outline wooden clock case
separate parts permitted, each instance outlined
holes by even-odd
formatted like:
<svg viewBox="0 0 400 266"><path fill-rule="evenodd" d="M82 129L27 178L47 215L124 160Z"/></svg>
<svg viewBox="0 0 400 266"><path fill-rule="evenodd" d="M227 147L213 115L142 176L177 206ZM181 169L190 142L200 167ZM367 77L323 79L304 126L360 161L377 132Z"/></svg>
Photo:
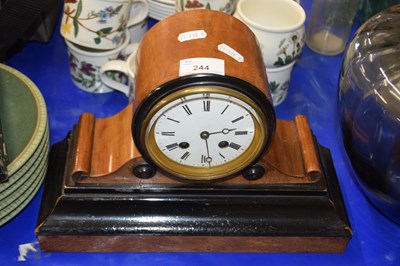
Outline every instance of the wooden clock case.
<svg viewBox="0 0 400 266"><path fill-rule="evenodd" d="M264 88L266 101L273 113L272 101L266 86L265 72L257 42L246 26L231 16L212 11L189 11L176 14L158 23L143 38L138 55L138 69L134 99L126 108L116 115L106 118L96 118L90 113L82 114L78 123L69 133L65 140L52 146L36 231L42 251L137 252L318 252L343 253L352 234L329 149L318 144L304 115L299 115L288 121L273 118L274 132L271 136L269 147L256 163L233 176L209 181L194 181L171 176L147 163L137 148L132 137L131 125L134 113L140 104L153 89L160 89L160 85L178 78L179 59L191 57L216 57L225 61L225 74L253 84L258 88ZM234 47L245 58L246 66L231 55L210 48L222 43ZM208 37L181 43L176 37L183 32L190 32L194 30L203 30ZM160 62L169 64L154 74L154 66ZM231 32L219 29L216 25L233 25ZM166 52L157 53L157 47L161 42ZM170 50L173 46L177 52L172 60ZM159 61L147 59L156 53ZM186 45L193 45L197 49L181 48Z"/></svg>

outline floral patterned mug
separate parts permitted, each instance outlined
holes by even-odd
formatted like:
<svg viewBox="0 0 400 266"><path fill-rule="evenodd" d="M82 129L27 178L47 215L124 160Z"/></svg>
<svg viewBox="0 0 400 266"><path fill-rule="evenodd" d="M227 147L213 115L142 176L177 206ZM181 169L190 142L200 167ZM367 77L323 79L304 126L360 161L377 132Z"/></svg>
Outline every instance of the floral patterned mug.
<svg viewBox="0 0 400 266"><path fill-rule="evenodd" d="M273 100L273 106L277 106L283 102L287 96L290 84L292 70L296 61L292 61L292 62L286 65L280 67L270 68L266 68L266 70L268 81L268 87L271 93Z"/></svg>
<svg viewBox="0 0 400 266"><path fill-rule="evenodd" d="M234 16L243 21L254 33L258 39L263 56L265 66L269 68L278 67L290 64L298 57L304 45L304 40L305 30L304 23L306 18L304 9L296 2L292 0L239 0L235 11Z"/></svg>
<svg viewBox="0 0 400 266"><path fill-rule="evenodd" d="M119 47L125 40L125 28L140 22L148 16L148 4L146 0L65 0L62 20L61 25L61 35L67 40L75 44L90 48L107 50ZM131 8L132 4L139 5L135 14L131 14Z"/></svg>
<svg viewBox="0 0 400 266"><path fill-rule="evenodd" d="M110 87L103 83L100 77L100 69L102 65L111 60L125 60L131 53L135 51L137 44L130 44L129 41L130 37L129 32L125 32L126 36L122 45L115 49L104 51L83 47L72 43L66 40L70 69L71 79L76 86L82 90L91 93L109 93L117 89ZM109 79L122 83L128 83L128 77L118 72L107 72ZM131 91L123 89L119 91L129 97Z"/></svg>
<svg viewBox="0 0 400 266"><path fill-rule="evenodd" d="M128 58L125 61L122 57L115 60L111 60L103 64L100 69L100 77L103 83L112 88L119 91L129 91L128 98L130 103L131 101L132 103L135 89L136 64L136 59L137 51L140 43L132 43L132 51ZM128 82L121 82L121 80L113 79L110 73L118 73L128 77Z"/></svg>
<svg viewBox="0 0 400 266"><path fill-rule="evenodd" d="M207 9L219 11L231 14L235 11L237 0L175 0L175 7L177 12L192 10L197 9Z"/></svg>

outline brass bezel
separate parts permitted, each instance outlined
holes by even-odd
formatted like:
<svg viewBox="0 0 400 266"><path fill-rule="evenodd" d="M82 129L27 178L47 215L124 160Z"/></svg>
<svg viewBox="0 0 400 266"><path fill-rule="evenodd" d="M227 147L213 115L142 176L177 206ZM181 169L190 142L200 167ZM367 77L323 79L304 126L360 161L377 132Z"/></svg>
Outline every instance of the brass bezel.
<svg viewBox="0 0 400 266"><path fill-rule="evenodd" d="M172 93L168 95L152 107L143 122L141 130L141 140L151 160L161 169L175 176L188 179L197 180L211 180L225 177L236 173L243 169L253 162L264 150L268 137L268 122L260 107L252 100L244 94L235 90L220 86L208 85L206 86L199 86L189 87ZM258 119L251 113L255 127L254 138L249 147L245 150L241 156L227 163L209 168L183 165L167 157L157 146L154 135L154 126L149 130L149 124L154 115L162 108L170 102L180 98L195 94L202 94L205 93L216 93L230 96L241 100L253 108L257 115Z"/></svg>

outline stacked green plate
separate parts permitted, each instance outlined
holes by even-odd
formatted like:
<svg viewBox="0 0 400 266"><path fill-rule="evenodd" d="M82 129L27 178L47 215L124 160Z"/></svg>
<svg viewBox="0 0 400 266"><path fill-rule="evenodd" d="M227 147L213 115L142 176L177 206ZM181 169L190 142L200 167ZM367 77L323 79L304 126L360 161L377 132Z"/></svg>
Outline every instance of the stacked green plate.
<svg viewBox="0 0 400 266"><path fill-rule="evenodd" d="M2 126L4 141L7 148L8 162L7 167L8 177L8 181L0 183L0 226L9 221L28 205L39 189L44 177L47 167L49 148L49 137L48 120L46 106L43 98L39 90L32 81L18 71L0 63L0 117Z"/></svg>

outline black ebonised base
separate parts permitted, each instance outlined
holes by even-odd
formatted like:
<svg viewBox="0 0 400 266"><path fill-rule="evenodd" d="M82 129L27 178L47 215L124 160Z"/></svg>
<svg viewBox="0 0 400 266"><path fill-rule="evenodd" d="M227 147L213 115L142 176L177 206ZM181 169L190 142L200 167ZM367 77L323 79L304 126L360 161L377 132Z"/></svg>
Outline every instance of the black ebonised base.
<svg viewBox="0 0 400 266"><path fill-rule="evenodd" d="M311 185L295 184L252 186L241 186L184 184L177 186L127 186L97 185L65 186L69 139L68 138L52 147L50 159L36 231L42 251L86 251L173 252L199 251L212 252L318 252L339 253L344 251L352 233L335 172L329 150L319 145L319 154L324 173L323 183Z"/></svg>

